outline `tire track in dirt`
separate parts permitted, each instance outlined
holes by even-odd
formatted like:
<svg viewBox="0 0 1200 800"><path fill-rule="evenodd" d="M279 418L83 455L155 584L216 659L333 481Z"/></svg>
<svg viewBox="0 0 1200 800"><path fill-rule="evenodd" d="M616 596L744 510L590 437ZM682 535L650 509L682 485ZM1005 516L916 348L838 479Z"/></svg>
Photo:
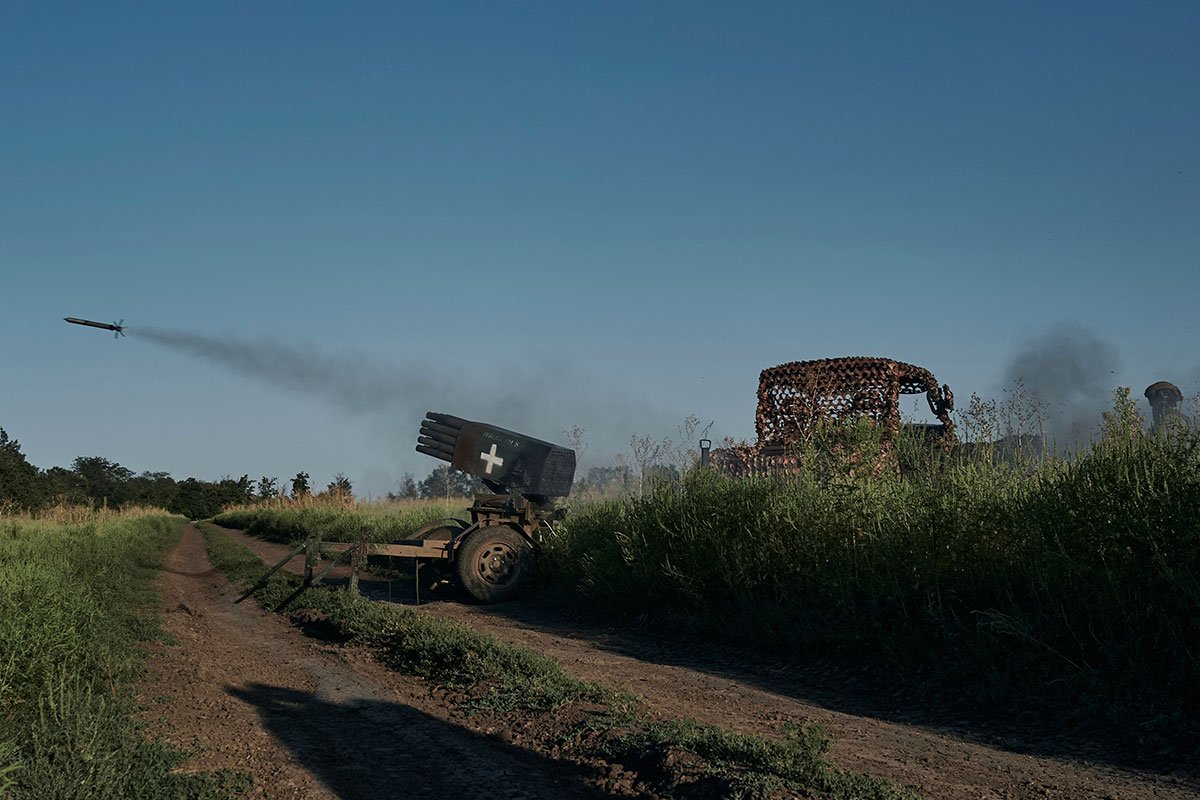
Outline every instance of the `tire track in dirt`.
<svg viewBox="0 0 1200 800"><path fill-rule="evenodd" d="M645 635L625 634L614 628L598 633L595 626L583 625L574 628L559 617L547 624L550 615L522 606L518 612L498 612L495 607L436 601L419 606L420 611L460 622L480 631L557 659L569 673L643 696L654 713L663 718L689 718L745 732L775 735L785 720L821 724L836 740L829 757L839 766L902 783L935 800L966 798L1058 798L1090 800L1169 798L1182 800L1200 797L1196 786L1174 777L1114 768L1078 760L1021 753L940 731L826 708L740 681L685 666L686 655L661 659L677 663L655 663L625 653L648 649L671 650L671 642L658 641L653 648L626 646ZM286 554L290 548L235 531L225 531L271 564ZM373 586L363 583L364 594L411 604L414 593L410 585ZM288 568L301 573L302 561L298 558ZM773 676L764 683L777 685L787 677Z"/></svg>
<svg viewBox="0 0 1200 800"><path fill-rule="evenodd" d="M275 798L385 798L392 797L595 798L607 796L586 784L594 779L582 767L546 759L454 724L423 682L390 672L352 649L336 647L304 637L281 616L261 610L251 602L233 606L236 590L210 566L199 530L188 524L178 545L167 557L157 584L162 597L163 629L175 642L153 644L146 677L138 687L151 733L194 754L183 769L199 772L227 768L248 772L255 786L254 795Z"/></svg>

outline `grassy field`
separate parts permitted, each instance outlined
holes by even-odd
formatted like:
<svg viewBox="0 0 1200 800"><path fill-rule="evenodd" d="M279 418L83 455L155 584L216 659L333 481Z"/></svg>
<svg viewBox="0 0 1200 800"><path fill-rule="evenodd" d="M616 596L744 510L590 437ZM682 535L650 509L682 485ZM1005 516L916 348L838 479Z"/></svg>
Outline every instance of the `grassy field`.
<svg viewBox="0 0 1200 800"><path fill-rule="evenodd" d="M781 480L732 480L705 470L693 470L681 481L649 486L644 495L578 503L543 548L540 571L542 601L579 603L616 618L650 618L693 631L803 657L818 655L969 687L981 701L1002 700L1019 687L1068 700L1077 713L1131 715L1163 730L1200 712L1200 437L1195 428L1157 437L1142 433L1135 419L1070 459L1028 460L994 457L983 446L970 458L930 455L904 478L862 476L831 480L827 471ZM287 541L317 526L312 510L246 509L217 520ZM400 537L433 510L420 507L399 512L338 509L334 530L351 531L369 523Z"/></svg>
<svg viewBox="0 0 1200 800"><path fill-rule="evenodd" d="M310 497L299 501L287 500L229 508L213 519L222 526L246 531L272 541L288 543L319 533L326 541L355 541L366 531L371 541L386 542L405 537L424 524L452 516L465 517L467 501L416 500L395 502L379 501L353 504Z"/></svg>
<svg viewBox="0 0 1200 800"><path fill-rule="evenodd" d="M636 697L570 676L554 659L518 646L504 643L461 624L397 606L372 602L345 591L323 588L307 590L289 608L319 612L343 637L374 649L382 662L399 671L421 677L454 691L449 697L471 713L551 717L559 723L543 729L542 747L580 758L597 757L618 761L683 748L702 760L710 789L719 785L719 797L764 798L781 789L828 800L915 800L915 795L886 781L834 768L824 756L832 743L818 727L788 727L777 740L739 733L686 720L653 721L644 713ZM211 562L243 587L254 584L263 573L264 562L213 525L201 524ZM300 578L280 573L256 597L265 607L272 608L291 595ZM666 796L691 796L686 785L657 787Z"/></svg>
<svg viewBox="0 0 1200 800"><path fill-rule="evenodd" d="M838 654L851 662L928 675L973 687L982 699L1003 699L1016 686L1064 693L1089 708L1129 711L1164 725L1200 711L1200 437L1195 430L1164 436L1110 437L1073 459L1016 464L1000 459L940 459L906 478L861 479L830 483L809 475L786 481L739 481L697 470L679 484L656 486L644 495L579 508L545 548L542 564L545 579L605 613L628 617L650 615L704 634L716 634L798 654Z"/></svg>
<svg viewBox="0 0 1200 800"><path fill-rule="evenodd" d="M163 554L178 539L178 519L136 511L113 513L63 509L42 518L0 516L0 795L40 800L88 798L231 798L241 787L237 776L182 775L171 772L183 759L183 754L146 738L135 721L136 704L132 688L145 660L141 644L160 635L157 621L149 610L155 599L152 582Z"/></svg>

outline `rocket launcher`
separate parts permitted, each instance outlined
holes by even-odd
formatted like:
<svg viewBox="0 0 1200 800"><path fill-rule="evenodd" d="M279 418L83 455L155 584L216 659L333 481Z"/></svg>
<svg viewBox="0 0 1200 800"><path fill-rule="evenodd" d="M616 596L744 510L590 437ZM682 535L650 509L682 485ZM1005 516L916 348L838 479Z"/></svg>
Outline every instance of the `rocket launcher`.
<svg viewBox="0 0 1200 800"><path fill-rule="evenodd" d="M568 496L573 481L577 458L573 450L488 424L467 420L446 414L428 412L421 425L416 451L450 463L452 467L480 478L494 491L519 493L531 497L549 498Z"/></svg>

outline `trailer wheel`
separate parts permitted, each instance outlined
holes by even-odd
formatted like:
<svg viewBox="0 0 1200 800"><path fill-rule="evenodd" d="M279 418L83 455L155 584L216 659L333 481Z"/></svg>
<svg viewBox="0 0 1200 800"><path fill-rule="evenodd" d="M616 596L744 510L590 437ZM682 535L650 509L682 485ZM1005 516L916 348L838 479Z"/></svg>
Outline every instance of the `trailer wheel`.
<svg viewBox="0 0 1200 800"><path fill-rule="evenodd" d="M501 602L512 599L521 592L533 572L533 551L523 537L509 527L499 525L472 531L458 548L455 557L455 567L460 582L465 590L482 602Z"/></svg>

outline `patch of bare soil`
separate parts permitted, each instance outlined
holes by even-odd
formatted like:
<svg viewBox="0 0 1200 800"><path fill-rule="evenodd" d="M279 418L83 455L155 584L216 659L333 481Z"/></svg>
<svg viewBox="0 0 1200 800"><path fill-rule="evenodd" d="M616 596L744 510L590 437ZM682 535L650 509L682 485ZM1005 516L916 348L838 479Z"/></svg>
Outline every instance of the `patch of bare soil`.
<svg viewBox="0 0 1200 800"><path fill-rule="evenodd" d="M600 797L595 770L541 756L464 726L424 682L388 671L354 648L341 647L304 636L283 617L260 609L252 603L232 604L237 592L220 573L212 571L200 533L189 524L179 545L169 554L159 579L165 630L175 643L154 645L140 693L151 732L196 754L184 768L198 772L230 767L250 774L256 796L275 798L493 797L518 798Z"/></svg>
<svg viewBox="0 0 1200 800"><path fill-rule="evenodd" d="M785 721L821 724L836 740L830 757L838 766L891 780L910 787L929 798L1068 798L1082 800L1113 798L1197 798L1200 791L1191 778L1116 768L1090 762L1086 750L1073 754L1069 744L1055 748L1062 756L1032 755L1010 738L984 742L970 719L936 729L833 709L853 707L854 702L807 702L797 697L853 692L853 684L842 681L815 689L798 684L820 682L819 676L778 666L746 678L756 667L748 662L729 670L712 668L711 661L694 656L694 645L655 638L639 632L575 622L549 611L517 603L486 607L452 600L422 604L421 611L459 621L477 630L556 658L571 674L638 694L663 718L688 718L741 731L774 736ZM363 592L374 598L413 603L412 584L363 582ZM271 564L289 549L236 531L228 532ZM298 571L303 567L299 559L290 567Z"/></svg>

